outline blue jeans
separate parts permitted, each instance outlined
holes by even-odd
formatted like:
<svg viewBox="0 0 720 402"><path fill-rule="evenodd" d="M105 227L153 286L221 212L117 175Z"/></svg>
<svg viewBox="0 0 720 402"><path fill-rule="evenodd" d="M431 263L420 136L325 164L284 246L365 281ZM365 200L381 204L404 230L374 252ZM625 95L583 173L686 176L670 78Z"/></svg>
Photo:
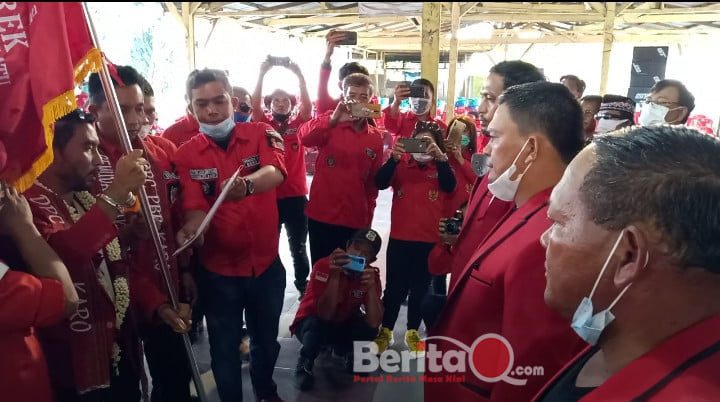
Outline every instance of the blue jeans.
<svg viewBox="0 0 720 402"><path fill-rule="evenodd" d="M260 277L231 277L219 275L206 270L201 271L200 290L204 305L207 322L213 373L217 384L219 396L223 402L238 402L243 400L241 369L242 364L239 349L243 333L243 311L245 311L247 330L251 339L250 358L251 362L250 373L255 395L259 398L267 398L276 394L277 387L272 378L280 347L277 340L280 314L282 310L286 280L285 269L278 257Z"/></svg>

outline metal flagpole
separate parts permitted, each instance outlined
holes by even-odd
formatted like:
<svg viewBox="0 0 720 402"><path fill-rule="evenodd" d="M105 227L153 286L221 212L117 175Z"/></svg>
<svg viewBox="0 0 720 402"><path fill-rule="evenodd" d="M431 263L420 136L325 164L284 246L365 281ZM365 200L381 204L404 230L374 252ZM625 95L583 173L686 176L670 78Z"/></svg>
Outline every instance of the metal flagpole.
<svg viewBox="0 0 720 402"><path fill-rule="evenodd" d="M178 309L179 304L172 284L168 262L164 257L164 250L162 249L160 235L157 225L150 212L150 204L144 186L139 189L139 199L149 227L162 274L173 308ZM109 107L114 117L123 150L127 154L133 150L129 135L127 131L115 89L112 83L104 54L102 68L99 74ZM187 356L191 367L193 379L198 396L202 402L206 402L207 398L189 336L187 333L182 335ZM86 20L94 46L100 50L97 35L88 10L87 3L83 2L83 8Z"/></svg>

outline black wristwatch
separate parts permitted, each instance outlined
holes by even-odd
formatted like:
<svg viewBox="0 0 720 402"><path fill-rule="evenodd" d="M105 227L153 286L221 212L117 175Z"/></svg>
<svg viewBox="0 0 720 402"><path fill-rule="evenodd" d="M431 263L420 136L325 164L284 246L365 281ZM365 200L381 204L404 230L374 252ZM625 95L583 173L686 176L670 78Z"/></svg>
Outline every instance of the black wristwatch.
<svg viewBox="0 0 720 402"><path fill-rule="evenodd" d="M242 178L245 183L246 187L246 191L245 195L246 197L254 194L255 192L255 185L253 181L251 179L247 178Z"/></svg>

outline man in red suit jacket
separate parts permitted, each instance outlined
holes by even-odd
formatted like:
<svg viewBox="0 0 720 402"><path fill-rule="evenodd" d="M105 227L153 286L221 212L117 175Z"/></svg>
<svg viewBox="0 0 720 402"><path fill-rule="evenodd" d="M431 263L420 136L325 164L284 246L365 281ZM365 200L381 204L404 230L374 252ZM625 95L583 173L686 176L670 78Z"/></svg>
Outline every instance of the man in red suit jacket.
<svg viewBox="0 0 720 402"><path fill-rule="evenodd" d="M552 194L548 215L554 225L541 238L547 255L545 300L548 306L566 318L566 322L590 345L553 379L537 397L536 401L590 402L609 401L716 401L720 392L720 379L716 376L720 366L720 259L720 172L720 142L696 131L677 126L633 128L599 137L572 162Z"/></svg>
<svg viewBox="0 0 720 402"><path fill-rule="evenodd" d="M578 103L564 86L540 81L511 87L504 92L488 130L490 141L484 151L489 157L488 190L496 200L512 202L513 206L490 231L452 282L447 303L429 337L427 375L433 378L425 386L425 401L526 401L581 348L580 341L562 318L543 304L544 280L544 251L540 243L540 235L551 225L546 216L548 199L553 186L559 181L567 165L583 146L582 112ZM461 382L435 382L453 371L443 366L439 373L433 373L433 355L459 350L456 344L438 336L453 339L471 348L480 336L496 333L510 344L508 360L482 353L480 349L458 365L463 369ZM521 373L502 373L517 366L543 367L543 375L525 376Z"/></svg>

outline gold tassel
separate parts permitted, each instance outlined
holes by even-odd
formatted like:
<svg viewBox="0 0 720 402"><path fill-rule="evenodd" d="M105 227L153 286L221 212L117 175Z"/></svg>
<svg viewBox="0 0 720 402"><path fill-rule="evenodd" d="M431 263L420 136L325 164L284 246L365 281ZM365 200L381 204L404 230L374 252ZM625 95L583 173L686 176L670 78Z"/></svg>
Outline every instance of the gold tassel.
<svg viewBox="0 0 720 402"><path fill-rule="evenodd" d="M13 183L19 192L23 192L32 186L37 177L54 161L53 144L54 133L53 129L54 123L77 108L77 102L74 87L45 103L42 108L42 118L45 140L45 150L26 172ZM86 54L76 65L74 69L74 82L76 86L81 84L87 77L91 73L101 71L103 61L101 52L96 48L92 48Z"/></svg>

